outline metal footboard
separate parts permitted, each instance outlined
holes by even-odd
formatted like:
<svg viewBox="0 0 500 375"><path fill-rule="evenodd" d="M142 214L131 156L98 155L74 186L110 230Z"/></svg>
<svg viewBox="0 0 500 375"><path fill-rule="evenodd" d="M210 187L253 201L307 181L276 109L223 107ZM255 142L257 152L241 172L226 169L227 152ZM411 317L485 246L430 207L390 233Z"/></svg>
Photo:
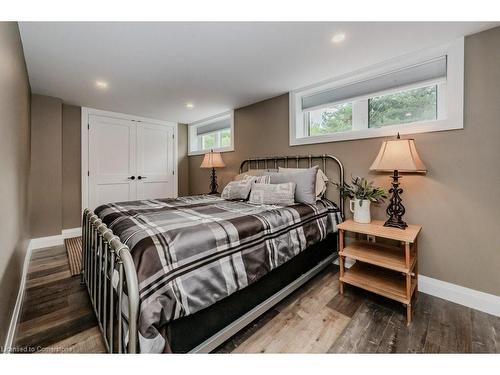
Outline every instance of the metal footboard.
<svg viewBox="0 0 500 375"><path fill-rule="evenodd" d="M122 243L118 237L91 211L86 209L83 214L82 227L82 282L86 285L97 320L107 349L109 353L118 352L136 353L138 348L137 325L139 302L138 282L134 263L128 247ZM123 316L127 311L122 309L123 304L128 305L128 316Z"/></svg>

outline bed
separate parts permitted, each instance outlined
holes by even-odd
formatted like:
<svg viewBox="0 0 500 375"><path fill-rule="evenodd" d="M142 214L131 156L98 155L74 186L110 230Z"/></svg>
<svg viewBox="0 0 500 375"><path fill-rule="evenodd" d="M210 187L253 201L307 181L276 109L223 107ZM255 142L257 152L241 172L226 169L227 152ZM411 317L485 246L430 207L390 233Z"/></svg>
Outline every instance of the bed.
<svg viewBox="0 0 500 375"><path fill-rule="evenodd" d="M151 353L158 352L210 352L274 305L306 282L335 259L337 246L336 226L343 219L343 200L337 205L325 197L312 204L295 204L290 206L254 205L244 201L228 201L217 196L204 195L180 198L112 203L98 207L92 212L86 209L83 216L83 260L82 281L86 284L105 344L109 352ZM287 166L292 159L297 167L301 159L307 159L309 166L319 159L325 172L329 160L338 167L339 182L343 183L343 167L340 161L331 155L250 159L243 162L240 171L252 164L267 168L269 163L276 167L280 162Z"/></svg>

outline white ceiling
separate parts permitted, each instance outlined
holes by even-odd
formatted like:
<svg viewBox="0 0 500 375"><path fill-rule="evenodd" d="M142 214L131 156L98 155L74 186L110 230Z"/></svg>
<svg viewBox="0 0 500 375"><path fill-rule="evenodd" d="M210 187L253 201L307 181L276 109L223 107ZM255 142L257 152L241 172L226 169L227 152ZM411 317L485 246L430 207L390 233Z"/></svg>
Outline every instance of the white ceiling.
<svg viewBox="0 0 500 375"><path fill-rule="evenodd" d="M146 23L121 22L88 23L23 22L19 24L32 92L58 97L72 104L172 121L188 123L235 108L240 107L391 58L490 28L500 24L481 22L441 23L373 23L363 22L343 23L335 22L277 23L191 23L180 22ZM346 39L341 44L333 44L330 37L339 32L346 33ZM95 87L96 80L105 81L110 85L105 91ZM195 104L193 109L186 108L187 101Z"/></svg>

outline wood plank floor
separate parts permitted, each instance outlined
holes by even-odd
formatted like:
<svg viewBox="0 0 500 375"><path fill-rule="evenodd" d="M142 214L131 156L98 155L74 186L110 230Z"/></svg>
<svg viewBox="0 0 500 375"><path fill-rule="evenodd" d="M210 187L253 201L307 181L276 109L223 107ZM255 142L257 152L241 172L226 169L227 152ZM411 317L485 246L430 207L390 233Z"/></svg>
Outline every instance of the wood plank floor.
<svg viewBox="0 0 500 375"><path fill-rule="evenodd" d="M338 268L332 265L308 283L215 350L218 353L455 353L500 353L500 318L421 293L414 307L414 322L406 327L405 310L402 305L346 285L346 292L342 297L338 292ZM26 291L15 341L18 352L81 353L99 353L105 351L102 339L85 290L80 285L78 277L70 277L65 247L60 246L34 252L30 264Z"/></svg>
<svg viewBox="0 0 500 375"><path fill-rule="evenodd" d="M106 352L100 333L86 290L81 286L79 277L71 277L67 255L64 246L58 246L37 251L33 253L29 266L26 289L22 307L14 345L18 352L68 352L84 353Z"/></svg>

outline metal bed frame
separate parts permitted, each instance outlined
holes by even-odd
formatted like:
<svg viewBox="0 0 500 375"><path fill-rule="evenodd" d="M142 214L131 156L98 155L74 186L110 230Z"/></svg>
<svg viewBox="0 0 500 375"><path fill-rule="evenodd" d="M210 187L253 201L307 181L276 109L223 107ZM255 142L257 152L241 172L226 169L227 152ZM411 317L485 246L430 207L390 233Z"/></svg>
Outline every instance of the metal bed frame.
<svg viewBox="0 0 500 375"><path fill-rule="evenodd" d="M103 337L106 348L109 353L138 353L138 328L139 292L137 275L130 250L92 211L85 209L83 213L82 224L82 284L85 284ZM337 257L337 253L333 253L313 268L209 338L190 351L190 353L207 353L213 350L236 333L301 286L334 261ZM267 169L270 162L276 169L282 161L285 167L289 167L289 161L295 161L295 167L299 167L300 160L307 160L310 168L318 158L322 163L322 170L326 173L327 160L331 160L338 165L340 186L344 186L344 168L342 163L337 157L330 155L322 155L318 156L309 155L305 156L290 156L255 158L247 159L240 164L240 174L246 165L248 170L254 165L258 169L262 166ZM128 300L128 317L123 317L124 289ZM339 207L342 218L344 218L344 201L339 193ZM126 333L124 325L128 326L128 337L127 344L123 343ZM120 313L115 312L119 305Z"/></svg>

